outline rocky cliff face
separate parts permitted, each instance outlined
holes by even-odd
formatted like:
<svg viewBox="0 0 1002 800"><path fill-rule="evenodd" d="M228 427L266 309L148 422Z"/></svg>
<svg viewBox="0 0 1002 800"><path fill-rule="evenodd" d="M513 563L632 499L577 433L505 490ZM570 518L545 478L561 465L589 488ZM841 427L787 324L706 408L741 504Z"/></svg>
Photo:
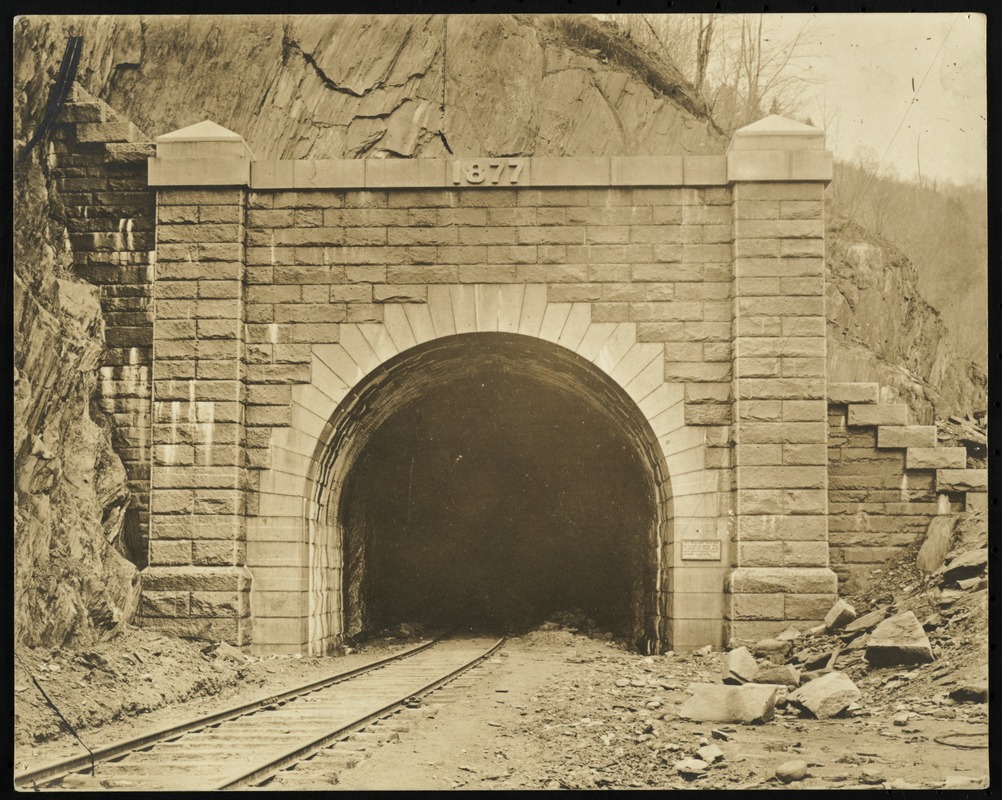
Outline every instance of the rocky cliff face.
<svg viewBox="0 0 1002 800"><path fill-rule="evenodd" d="M930 425L933 419L987 408L987 379L974 363L959 357L940 313L918 294L918 274L913 264L894 246L871 235L857 225L835 221L829 225L826 260L829 380L879 382L887 395L882 400L908 403L915 421Z"/></svg>
<svg viewBox="0 0 1002 800"><path fill-rule="evenodd" d="M123 465L111 447L110 432L99 416L90 414L105 332L96 288L74 278L68 270L68 255L62 243L62 229L48 217L52 209L44 175L36 160L17 178L15 215L14 326L15 331L14 402L15 637L19 643L57 645L69 640L88 641L132 618L138 602L139 577L136 569L119 551L128 493Z"/></svg>
<svg viewBox="0 0 1002 800"><path fill-rule="evenodd" d="M446 156L711 154L723 152L726 144L677 74L652 62L638 47L591 18L433 16L306 18L30 17L18 19L15 34L15 137L23 143L39 123L68 35L85 37L77 80L147 132L160 134L209 118L244 135L258 158L397 158ZM95 290L74 278L58 207L48 193L41 152L17 184L15 289L16 303L15 451L16 491L15 612L19 637L44 644L93 635L134 613L138 583L134 567L120 555L122 514L127 498L125 476L98 416L90 413L103 343L103 327ZM834 380L879 380L912 406L921 418L983 406L984 379L955 358L940 316L918 295L913 267L898 253L855 228L838 230L829 251L830 377Z"/></svg>
<svg viewBox="0 0 1002 800"><path fill-rule="evenodd" d="M363 16L336 17L34 18L19 25L17 85L28 87L28 104L47 86L45 73L54 74L67 35L85 37L78 81L145 130L158 135L209 118L243 135L257 158L438 157L449 155L630 155L722 152L727 143L699 111L680 77L652 67L639 48L594 20L511 16Z"/></svg>

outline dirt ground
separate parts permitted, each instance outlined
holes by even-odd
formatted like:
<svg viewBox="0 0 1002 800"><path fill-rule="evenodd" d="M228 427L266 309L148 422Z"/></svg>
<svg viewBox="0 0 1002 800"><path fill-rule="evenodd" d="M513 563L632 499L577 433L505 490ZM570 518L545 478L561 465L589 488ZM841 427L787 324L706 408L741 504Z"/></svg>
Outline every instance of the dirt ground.
<svg viewBox="0 0 1002 800"><path fill-rule="evenodd" d="M680 788L782 788L775 775L777 765L796 758L808 762L808 777L788 788L976 788L988 784L987 749L960 749L937 741L950 733L968 734L953 741L970 745L987 744L987 705L953 703L945 694L917 696L912 687L937 665L931 664L909 670L912 680L884 682L877 672L873 690L864 689L862 716L821 721L803 717L789 706L763 725L710 725L676 719L677 707L689 696L688 685L694 682L718 682L723 653L640 657L611 642L562 629L549 629L511 638L495 656L426 699L422 707L401 711L394 720L403 726L398 739L367 749L368 755L353 768L332 771L312 766L319 788L351 789ZM196 705L199 716L236 701L273 693L281 688L368 660L404 646L382 641L367 651L337 659L268 659L244 667L244 679ZM109 724L83 735L91 747L189 717L197 710L182 704ZM717 744L725 755L704 774L690 781L676 772L675 764L705 743ZM63 736L58 741L18 748L18 769L81 751ZM906 726L895 726L891 720L903 710L912 712Z"/></svg>
<svg viewBox="0 0 1002 800"><path fill-rule="evenodd" d="M802 668L836 653L836 667L855 682L863 696L850 716L817 721L789 704L761 725L700 724L676 717L694 682L720 684L724 652L639 656L574 614L557 615L535 631L511 637L492 658L393 718L396 734L386 742L371 732L339 745L355 755L307 762L295 783L298 788L355 789L620 788L941 788L974 789L988 785L988 705L951 700L952 689L988 679L988 587L983 579L959 590L938 572L924 574L915 567L918 543L892 562L876 567L871 590L849 598L858 616L879 607L889 614L912 610L927 632L936 660L913 667L868 668L863 652L835 635L802 636L794 641L790 655ZM17 648L14 678L15 772L84 752L37 689L35 679L90 749L316 680L409 647L437 631L403 628L375 638L339 658L269 657L245 661L207 644L165 638L128 626L111 639L83 648L55 650ZM954 538L954 553L987 546L987 525L984 513L963 515ZM675 766L706 744L718 745L723 757L697 777L681 775ZM788 784L779 783L775 768L793 759L807 762L807 777Z"/></svg>
<svg viewBox="0 0 1002 800"><path fill-rule="evenodd" d="M211 650L205 643L163 637L128 626L115 638L80 649L16 648L14 690L15 772L87 752L76 738L70 734L32 680L32 675L89 749L94 748L293 688L392 654L419 642L417 636L373 639L353 653L333 658L275 656L239 663Z"/></svg>
<svg viewBox="0 0 1002 800"><path fill-rule="evenodd" d="M965 750L934 742L948 733L980 734L959 741L987 744L987 705L956 705L944 697L920 701L904 690L880 703L867 703L865 716L821 721L804 718L790 708L763 725L713 725L676 719L676 708L688 697L687 684L697 681L718 682L722 654L643 657L625 652L610 643L562 630L537 632L510 640L499 654L428 699L427 707L403 711L397 718L409 728L399 739L374 748L358 765L337 775L334 789L697 788L781 788L774 769L783 762L800 758L808 763L808 778L788 788L880 788L938 787L971 788L987 785L987 749ZM674 765L708 741L719 746L725 756L703 776L690 781L676 773ZM901 705L914 713L905 728L891 724ZM616 686L624 678L631 682L627 687Z"/></svg>

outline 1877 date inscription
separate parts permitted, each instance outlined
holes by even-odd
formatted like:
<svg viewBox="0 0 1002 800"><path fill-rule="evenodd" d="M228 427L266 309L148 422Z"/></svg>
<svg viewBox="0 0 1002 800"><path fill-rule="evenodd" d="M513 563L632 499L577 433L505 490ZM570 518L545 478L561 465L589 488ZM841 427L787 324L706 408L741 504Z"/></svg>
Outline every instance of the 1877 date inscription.
<svg viewBox="0 0 1002 800"><path fill-rule="evenodd" d="M518 185L519 178L524 166L524 161L520 159L501 159L497 160L456 160L452 162L452 185Z"/></svg>

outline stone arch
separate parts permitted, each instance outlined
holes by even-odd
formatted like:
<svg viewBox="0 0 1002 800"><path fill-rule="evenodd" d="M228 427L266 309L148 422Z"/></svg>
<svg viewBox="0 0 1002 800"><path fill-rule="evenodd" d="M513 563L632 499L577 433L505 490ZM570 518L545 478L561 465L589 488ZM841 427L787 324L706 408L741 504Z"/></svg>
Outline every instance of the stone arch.
<svg viewBox="0 0 1002 800"><path fill-rule="evenodd" d="M335 523L323 515L324 457L340 406L372 373L393 358L434 340L469 333L507 333L540 339L572 353L601 371L631 400L646 425L673 488L666 491L657 545L665 548L656 587L666 598L657 611L657 640L646 645L653 650L671 640L671 569L679 564L675 546L675 527L681 522L684 529L717 516L716 507L702 507L716 502L717 474L705 468L705 432L684 423L684 386L664 380L664 344L638 341L636 323L593 322L590 302L549 303L546 285L463 284L430 286L427 304L386 304L383 323L342 324L338 343L312 346L311 382L293 387L290 427L272 429L271 468L262 472L256 498L256 514L248 520L248 565L254 573L255 642L263 651L304 648L315 654L327 653L340 634L338 594L323 576L339 581L344 558L325 527ZM679 498L684 518L679 520Z"/></svg>

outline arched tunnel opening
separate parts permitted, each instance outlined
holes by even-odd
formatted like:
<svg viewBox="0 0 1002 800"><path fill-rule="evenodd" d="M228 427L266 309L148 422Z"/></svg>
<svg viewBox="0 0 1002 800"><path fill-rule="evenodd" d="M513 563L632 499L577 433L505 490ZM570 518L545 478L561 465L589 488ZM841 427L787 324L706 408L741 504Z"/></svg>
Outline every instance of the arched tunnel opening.
<svg viewBox="0 0 1002 800"><path fill-rule="evenodd" d="M389 360L368 377L346 405L327 455L333 462L324 503L341 548L340 588L343 634L352 636L403 623L474 627L499 632L525 630L557 612L580 612L606 630L637 642L655 634L658 537L665 515L663 477L644 418L628 396L603 373L573 353L546 342L512 334L468 334L439 339Z"/></svg>

